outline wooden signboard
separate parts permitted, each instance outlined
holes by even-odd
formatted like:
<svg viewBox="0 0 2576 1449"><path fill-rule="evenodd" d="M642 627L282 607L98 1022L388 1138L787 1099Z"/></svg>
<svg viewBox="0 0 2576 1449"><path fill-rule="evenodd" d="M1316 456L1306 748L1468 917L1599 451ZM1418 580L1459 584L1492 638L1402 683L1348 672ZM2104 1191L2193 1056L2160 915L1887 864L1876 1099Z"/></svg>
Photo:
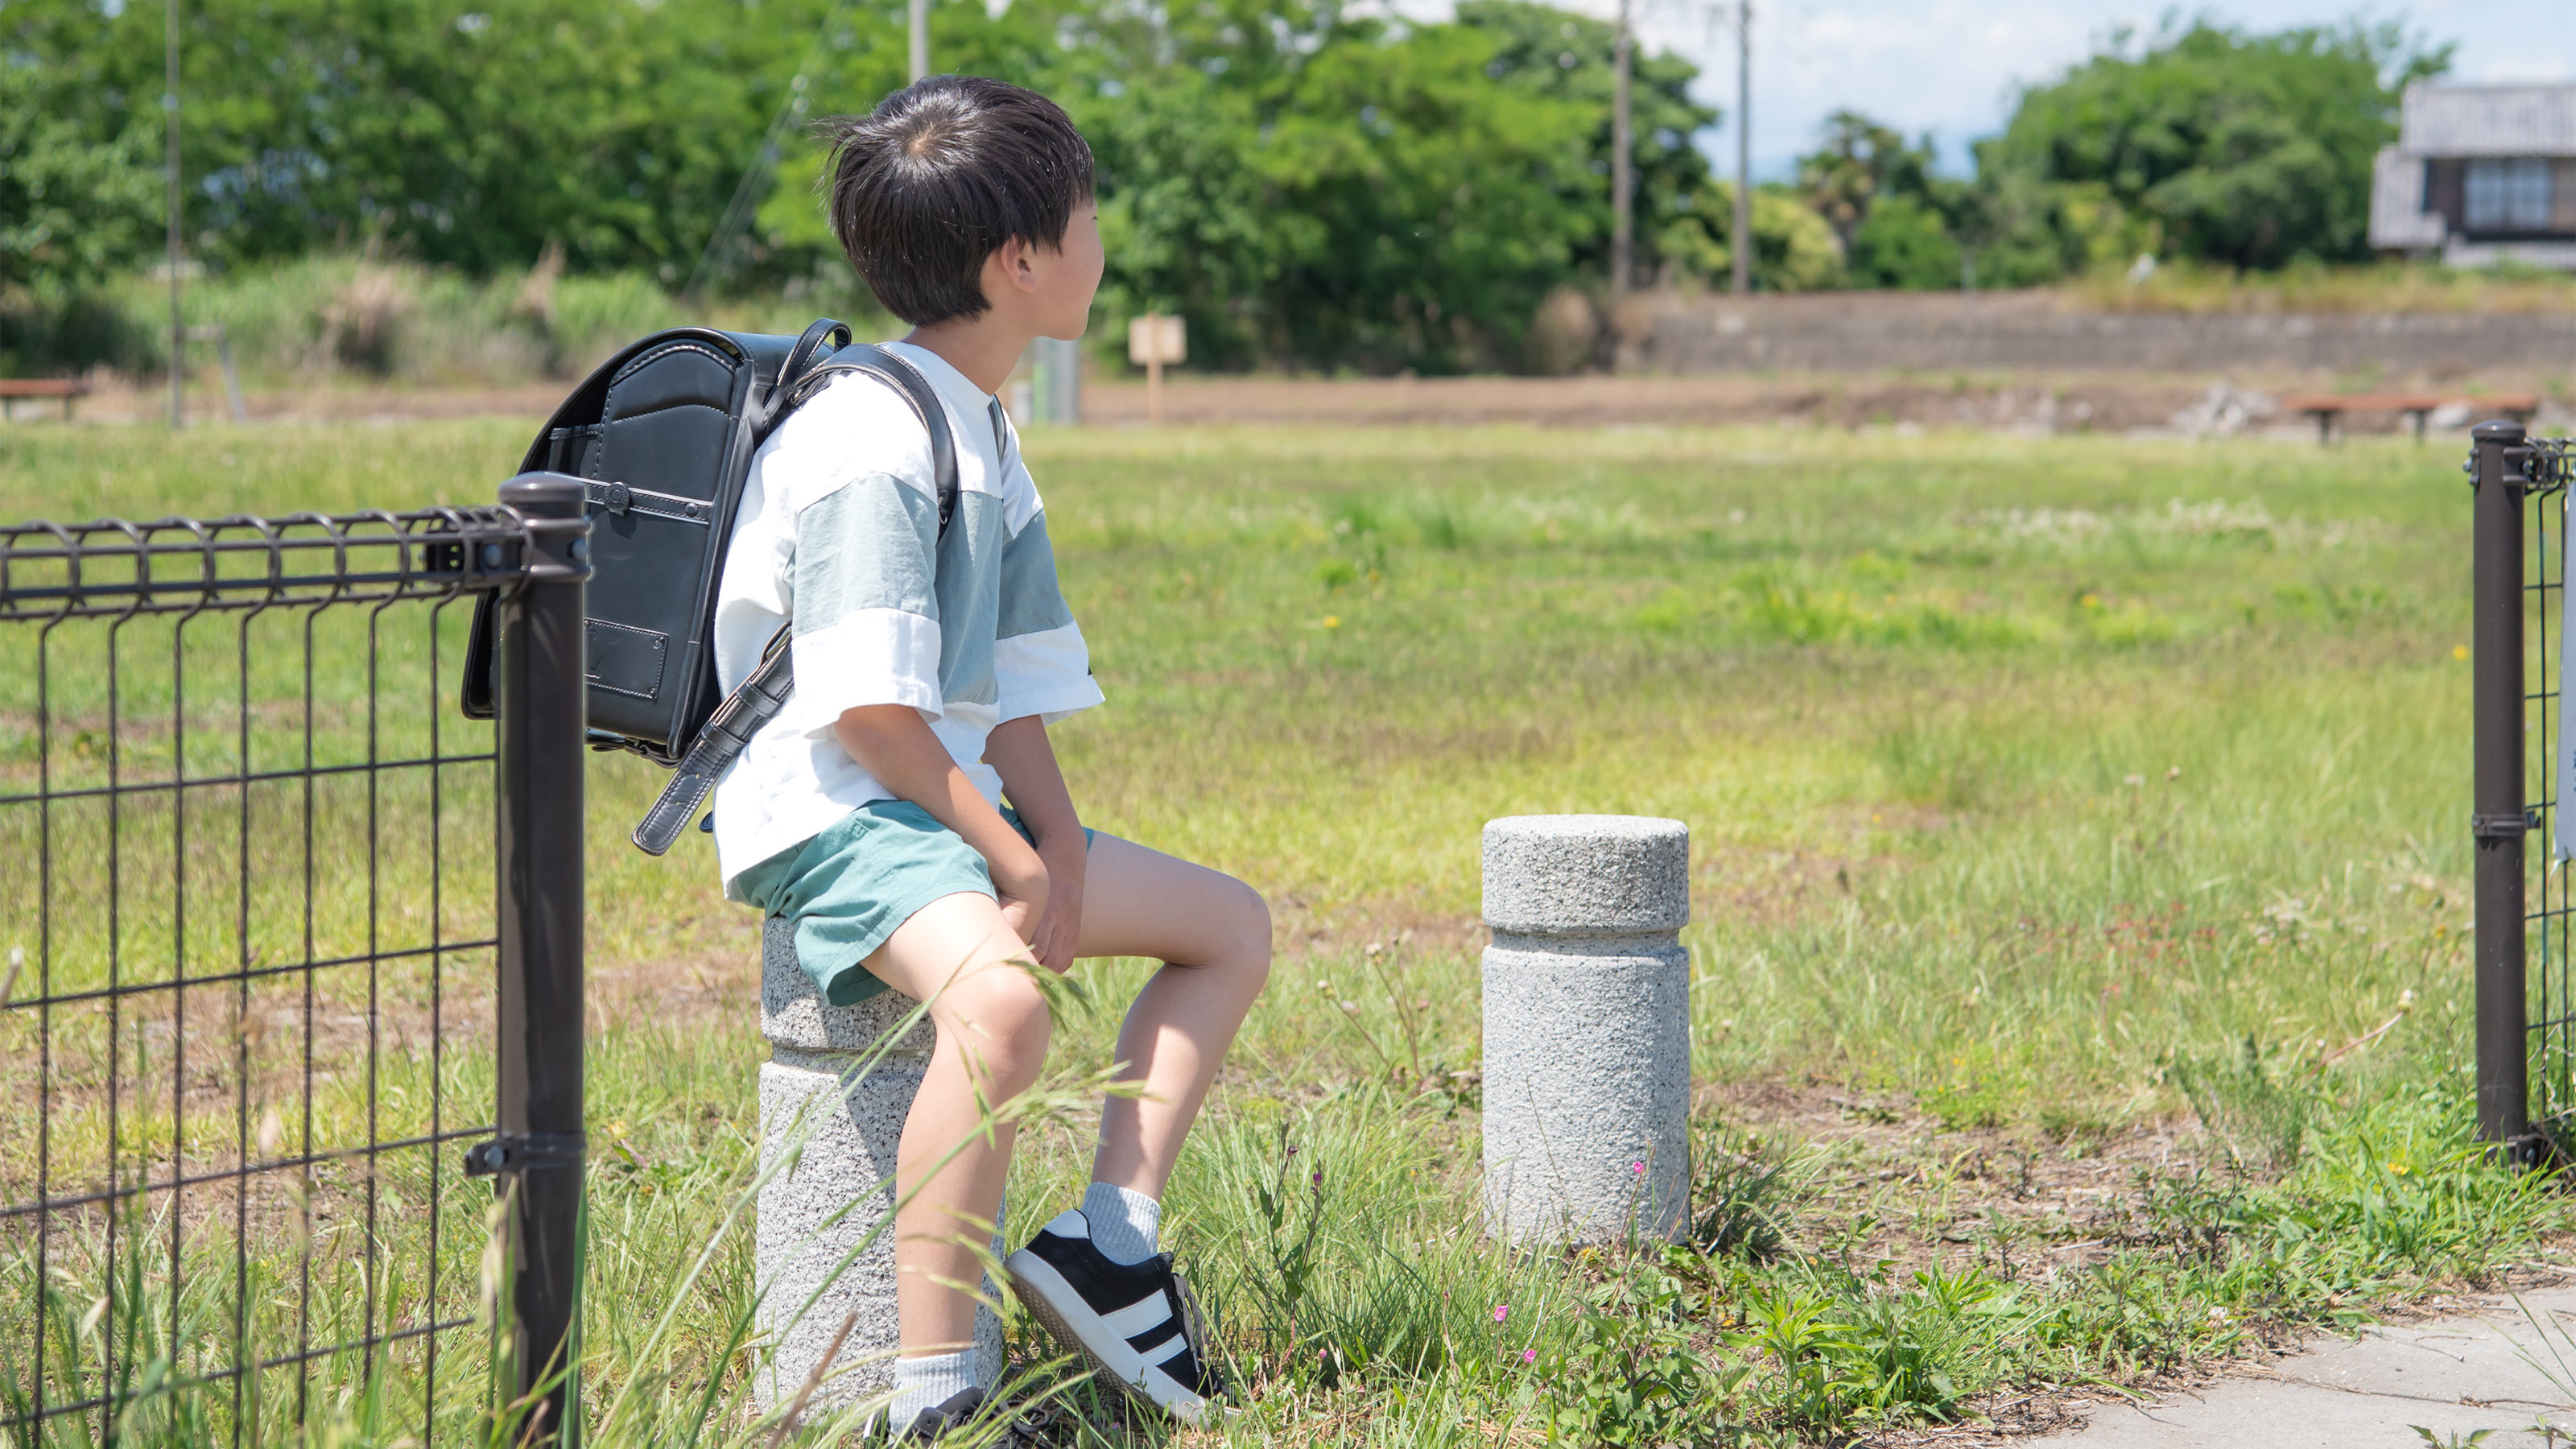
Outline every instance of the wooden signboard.
<svg viewBox="0 0 2576 1449"><path fill-rule="evenodd" d="M1162 420L1162 368L1168 364L1177 364L1186 360L1186 341L1184 319L1178 316L1149 313L1131 319L1129 331L1130 361L1147 369L1149 422L1159 424Z"/></svg>

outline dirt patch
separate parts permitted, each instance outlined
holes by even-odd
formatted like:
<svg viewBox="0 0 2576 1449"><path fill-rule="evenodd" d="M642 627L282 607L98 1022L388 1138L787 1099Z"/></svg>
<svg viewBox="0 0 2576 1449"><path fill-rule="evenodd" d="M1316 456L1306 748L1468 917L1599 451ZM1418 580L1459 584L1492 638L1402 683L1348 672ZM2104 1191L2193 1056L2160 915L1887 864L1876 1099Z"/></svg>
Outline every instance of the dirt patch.
<svg viewBox="0 0 2576 1449"><path fill-rule="evenodd" d="M2337 391L2333 376L2287 371L2212 374L1964 371L1642 376L1307 379L1275 376L1181 376L1165 388L1165 419L1173 425L1524 425L1571 428L1792 424L1825 428L1980 429L2028 433L2198 431L2228 416L2220 431L2273 431L2290 438L2313 436L2313 424L2272 404L2280 394ZM247 415L255 422L348 423L487 416L540 420L562 399L570 384L546 382L479 388L328 387L261 393L248 398ZM1148 413L1145 385L1121 376L1088 379L1083 394L1084 422L1109 427L1143 426ZM82 419L144 423L164 415L167 395L109 382L80 406ZM2533 392L2540 381L2523 370L2432 380L2385 379L2386 386L2436 386L2446 391ZM2393 432L2405 421L2396 415L2353 414L2341 424L2348 433ZM193 416L221 421L221 396L200 392Z"/></svg>
<svg viewBox="0 0 2576 1449"><path fill-rule="evenodd" d="M1975 429L2040 434L2087 432L2275 432L2292 439L2313 437L2312 421L2280 410L2274 399L2288 393L2336 391L2332 377L2288 373L2237 376L2101 373L1963 373L1934 375L1897 373L1332 380L1188 377L1166 387L1165 418L1172 424L1385 425L1509 424L1575 428L1790 424L1824 428ZM1086 385L1084 421L1105 426L1140 426L1146 421L1146 390L1136 382L1100 381ZM2404 421L2396 415L2352 414L2342 424L2348 432L2394 432ZM2530 377L2477 378L2491 391L2530 391Z"/></svg>

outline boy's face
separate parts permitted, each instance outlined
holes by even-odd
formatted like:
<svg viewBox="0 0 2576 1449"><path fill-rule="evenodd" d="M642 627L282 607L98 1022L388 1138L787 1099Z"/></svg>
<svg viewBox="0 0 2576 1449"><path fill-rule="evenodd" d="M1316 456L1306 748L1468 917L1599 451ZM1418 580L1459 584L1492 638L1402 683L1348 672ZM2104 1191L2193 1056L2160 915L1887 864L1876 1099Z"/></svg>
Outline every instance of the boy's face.
<svg viewBox="0 0 2576 1449"><path fill-rule="evenodd" d="M1038 283L1033 300L1038 335L1065 340L1079 339L1087 327L1092 302L1104 271L1105 257L1099 231L1097 202L1085 197L1075 208L1059 248L1030 248L1030 259Z"/></svg>

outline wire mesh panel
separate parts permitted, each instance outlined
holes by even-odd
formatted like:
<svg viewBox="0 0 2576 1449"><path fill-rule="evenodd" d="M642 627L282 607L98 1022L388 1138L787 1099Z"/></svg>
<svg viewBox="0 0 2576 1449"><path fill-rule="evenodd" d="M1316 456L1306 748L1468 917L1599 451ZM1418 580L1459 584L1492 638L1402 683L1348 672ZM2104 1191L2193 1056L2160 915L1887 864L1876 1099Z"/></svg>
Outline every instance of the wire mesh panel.
<svg viewBox="0 0 2576 1449"><path fill-rule="evenodd" d="M475 597L521 578L525 526L514 513L485 510L0 528L0 1139L0 1423L18 1446L138 1440L269 1442L288 1426L335 1422L433 1441L484 1410L488 1347L476 1332L492 1195L460 1183L461 1146L492 1131L495 940L494 727L460 718L453 688Z"/></svg>
<svg viewBox="0 0 2576 1449"><path fill-rule="evenodd" d="M2568 458L2565 440L2526 440L2519 468L2530 513L2531 572L2522 585L2529 603L2524 698L2525 820L2538 829L2542 846L2526 862L2525 995L2529 1117L2553 1136L2560 1135L2560 1120L2576 1108L2576 995L2570 995L2571 899L2569 863L2558 858L2561 751L2565 588Z"/></svg>

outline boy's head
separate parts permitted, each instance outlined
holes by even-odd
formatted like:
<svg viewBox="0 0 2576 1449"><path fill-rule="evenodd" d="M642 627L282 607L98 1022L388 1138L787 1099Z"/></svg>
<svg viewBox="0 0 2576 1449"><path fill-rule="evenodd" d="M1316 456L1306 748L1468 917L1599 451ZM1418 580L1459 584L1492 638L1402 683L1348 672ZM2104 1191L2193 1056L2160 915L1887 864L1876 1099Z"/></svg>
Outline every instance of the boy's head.
<svg viewBox="0 0 2576 1449"><path fill-rule="evenodd" d="M918 327L980 316L987 310L986 264L1015 239L1028 249L1061 254L1077 219L1088 223L1094 185L1092 153L1061 108L1047 98L1015 85L983 78L944 75L927 78L887 97L869 116L826 119L818 128L832 146L828 207L832 228L852 264L888 311ZM1079 302L1086 314L1098 268L1095 261ZM1086 227L1090 253L1097 254L1096 231Z"/></svg>

